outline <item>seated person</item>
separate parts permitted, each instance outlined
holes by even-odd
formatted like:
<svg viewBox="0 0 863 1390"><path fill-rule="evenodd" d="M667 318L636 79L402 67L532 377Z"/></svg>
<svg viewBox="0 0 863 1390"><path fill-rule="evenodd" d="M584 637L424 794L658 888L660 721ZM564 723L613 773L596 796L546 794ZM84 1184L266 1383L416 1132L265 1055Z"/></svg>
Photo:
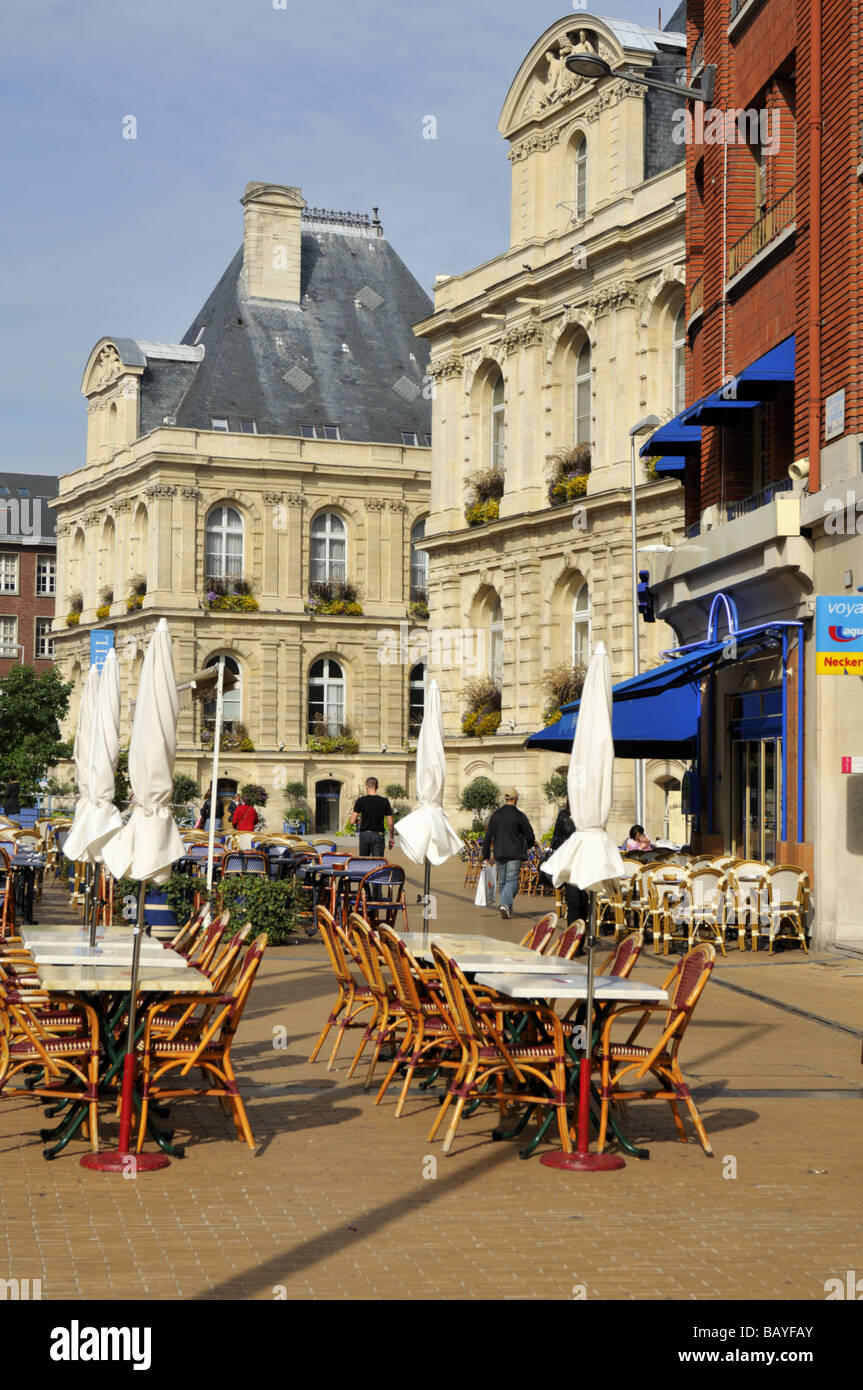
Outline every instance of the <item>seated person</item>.
<svg viewBox="0 0 863 1390"><path fill-rule="evenodd" d="M623 848L625 852L630 852L649 851L654 849L655 845L646 834L643 826L635 824L630 829L628 837L624 843Z"/></svg>

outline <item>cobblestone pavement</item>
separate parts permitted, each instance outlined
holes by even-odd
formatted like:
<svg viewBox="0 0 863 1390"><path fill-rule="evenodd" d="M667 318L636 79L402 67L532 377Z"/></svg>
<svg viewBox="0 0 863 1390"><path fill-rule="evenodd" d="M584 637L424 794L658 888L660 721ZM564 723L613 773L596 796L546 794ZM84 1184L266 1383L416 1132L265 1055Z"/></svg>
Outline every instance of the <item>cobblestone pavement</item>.
<svg viewBox="0 0 863 1390"><path fill-rule="evenodd" d="M306 1060L336 991L321 942L304 939L267 953L233 1052L257 1144L254 1153L233 1138L233 1127L214 1100L175 1104L173 1121L189 1155L159 1173L128 1179L83 1171L77 1162L87 1145L76 1141L50 1165L41 1156L42 1109L33 1101L7 1098L0 1106L0 1180L5 1218L0 1244L0 1278L41 1279L44 1299L573 1299L822 1300L826 1280L863 1268L860 1227L862 959L830 953L739 954L735 946L717 966L685 1041L681 1056L716 1152L711 1160L696 1142L679 1144L667 1105L630 1105L626 1121L628 1135L649 1145L650 1161L628 1160L624 1170L600 1175L566 1174L518 1158L516 1143L491 1143L491 1112L484 1109L462 1124L449 1158L427 1140L436 1100L417 1092L397 1122L392 1098L377 1108L359 1079L347 1081L348 1046L332 1071ZM470 905L459 864L434 871L439 929L478 930L516 940L549 901L519 897L511 923ZM644 952L635 974L657 982L670 964ZM45 895L42 921L65 919L60 893ZM103 1144L116 1139L115 1121L105 1111Z"/></svg>

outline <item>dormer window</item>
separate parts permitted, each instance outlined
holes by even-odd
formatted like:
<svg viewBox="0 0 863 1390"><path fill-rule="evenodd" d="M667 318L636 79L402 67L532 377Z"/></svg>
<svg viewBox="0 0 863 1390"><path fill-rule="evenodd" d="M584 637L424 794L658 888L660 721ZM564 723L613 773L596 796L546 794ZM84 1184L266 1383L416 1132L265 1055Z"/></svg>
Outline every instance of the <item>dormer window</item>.
<svg viewBox="0 0 863 1390"><path fill-rule="evenodd" d="M303 438L314 439L341 440L339 425L322 425L300 424L300 433Z"/></svg>
<svg viewBox="0 0 863 1390"><path fill-rule="evenodd" d="M224 432L228 432L229 428L228 418L224 417L211 417L211 428L213 431Z"/></svg>
<svg viewBox="0 0 863 1390"><path fill-rule="evenodd" d="M241 418L239 421L239 428L241 433L252 434L257 433L256 420L253 418Z"/></svg>

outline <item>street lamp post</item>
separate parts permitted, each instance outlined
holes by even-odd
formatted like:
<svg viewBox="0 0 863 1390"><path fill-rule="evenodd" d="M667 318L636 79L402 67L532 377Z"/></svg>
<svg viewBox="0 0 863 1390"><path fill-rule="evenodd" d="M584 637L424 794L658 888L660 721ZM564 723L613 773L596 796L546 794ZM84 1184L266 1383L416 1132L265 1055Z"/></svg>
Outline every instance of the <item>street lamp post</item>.
<svg viewBox="0 0 863 1390"><path fill-rule="evenodd" d="M638 594L638 559L636 503L636 438L653 432L661 423L656 415L650 415L641 419L630 429L631 477L630 500L631 523L632 603L633 675L637 677L640 673ZM642 759L636 759L635 764L635 820L637 824L643 825L645 795L644 764Z"/></svg>

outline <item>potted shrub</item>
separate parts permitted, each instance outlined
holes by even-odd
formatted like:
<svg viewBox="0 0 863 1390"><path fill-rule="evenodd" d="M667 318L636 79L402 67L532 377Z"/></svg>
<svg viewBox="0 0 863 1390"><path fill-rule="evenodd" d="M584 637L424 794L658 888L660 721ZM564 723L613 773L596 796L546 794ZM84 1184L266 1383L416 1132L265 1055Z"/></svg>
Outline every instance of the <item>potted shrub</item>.
<svg viewBox="0 0 863 1390"><path fill-rule="evenodd" d="M207 578L203 602L205 609L212 611L225 611L241 613L254 613L259 611L259 604L253 594L251 582L241 576Z"/></svg>
<svg viewBox="0 0 863 1390"><path fill-rule="evenodd" d="M428 593L426 588L412 587L410 591L409 616L418 621L427 620L429 616Z"/></svg>
<svg viewBox="0 0 863 1390"><path fill-rule="evenodd" d="M80 621L80 616L83 609L83 596L79 591L69 596L69 608L66 618L66 625L71 626L78 625Z"/></svg>
<svg viewBox="0 0 863 1390"><path fill-rule="evenodd" d="M362 616L363 610L358 598L358 587L349 581L331 580L324 580L311 582L306 608L307 614L316 615Z"/></svg>
<svg viewBox="0 0 863 1390"><path fill-rule="evenodd" d="M579 444L572 447L556 449L547 459L549 480L548 485L548 493L549 501L552 506L560 506L586 495L591 465L591 453L590 446L586 444Z"/></svg>
<svg viewBox="0 0 863 1390"><path fill-rule="evenodd" d="M488 777L480 776L472 780L463 790L460 796L459 805L461 809L471 811L475 818L470 832L463 838L478 838L483 834L487 815L499 805L502 799L499 786Z"/></svg>
<svg viewBox="0 0 863 1390"><path fill-rule="evenodd" d="M306 792L305 783L301 781L287 782L284 789L285 807L283 826L285 832L305 834L307 828L311 823L311 812L306 802Z"/></svg>
<svg viewBox="0 0 863 1390"><path fill-rule="evenodd" d="M498 685L489 677L477 677L467 681L462 691L466 701L466 707L462 720L462 732L470 737L490 736L496 732L501 722L502 693Z"/></svg>
<svg viewBox="0 0 863 1390"><path fill-rule="evenodd" d="M581 666L572 666L564 661L549 669L542 678L541 685L549 698L542 717L545 726L558 722L561 716L561 707L580 698L586 674L585 668Z"/></svg>
<svg viewBox="0 0 863 1390"><path fill-rule="evenodd" d="M322 721L316 721L311 732L308 737L308 747L310 751L326 753L355 753L359 751L359 743L346 723L335 733L329 732L326 722Z"/></svg>
<svg viewBox="0 0 863 1390"><path fill-rule="evenodd" d="M469 526L480 525L498 519L500 502L504 492L505 481L503 472L495 469L478 470L466 482L466 499L465 518Z"/></svg>
<svg viewBox="0 0 863 1390"><path fill-rule="evenodd" d="M130 580L129 591L126 601L126 606L127 612L131 612L141 609L143 602L143 598L146 594L147 590L147 582L145 576L137 575Z"/></svg>

